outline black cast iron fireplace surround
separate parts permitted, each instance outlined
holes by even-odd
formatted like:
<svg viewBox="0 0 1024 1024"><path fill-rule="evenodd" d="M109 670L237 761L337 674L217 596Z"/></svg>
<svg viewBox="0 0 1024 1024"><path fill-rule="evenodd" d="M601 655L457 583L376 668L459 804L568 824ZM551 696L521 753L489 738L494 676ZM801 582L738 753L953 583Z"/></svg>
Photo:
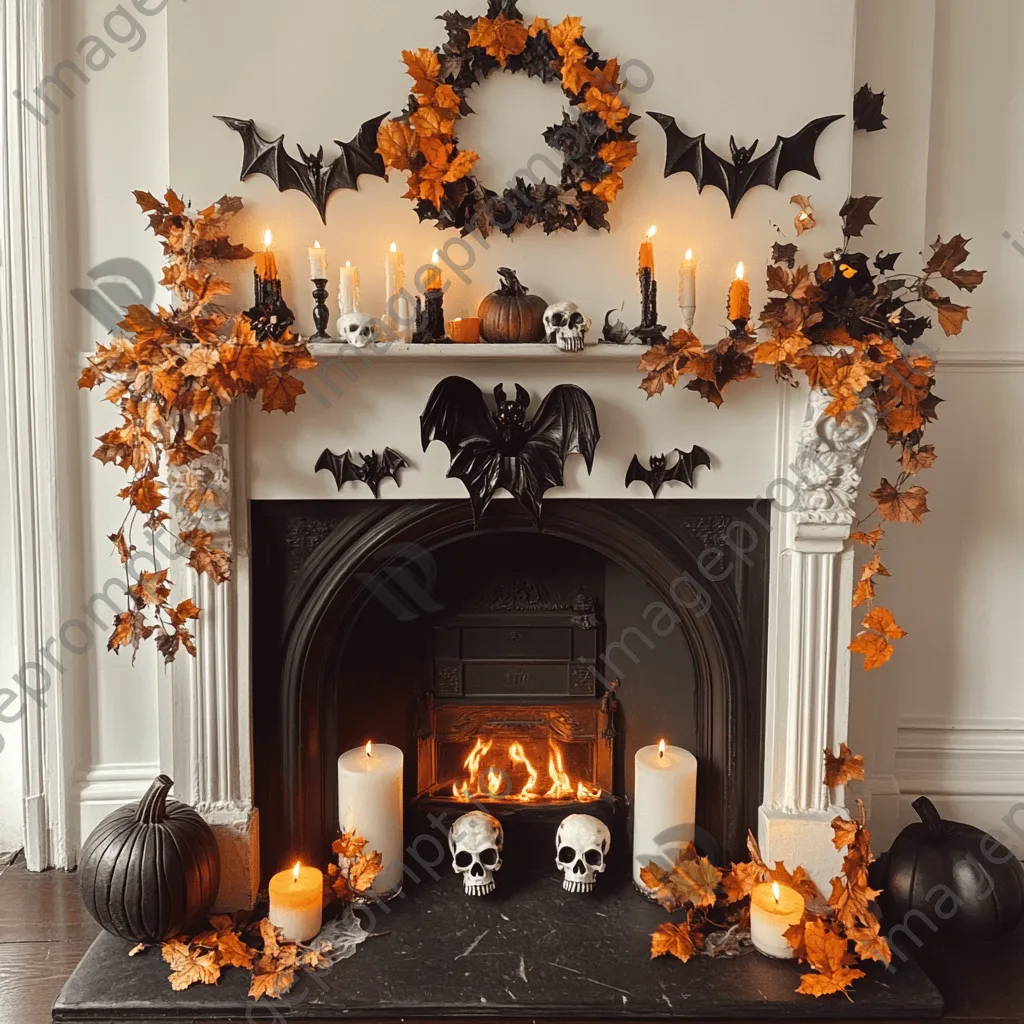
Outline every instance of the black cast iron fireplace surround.
<svg viewBox="0 0 1024 1024"><path fill-rule="evenodd" d="M760 798L766 650L767 535L745 502L552 500L546 503L541 537L518 504L496 501L476 532L466 502L257 502L252 505L253 688L256 804L260 811L262 881L293 857L326 864L336 828L336 756L368 734L406 750L406 804L415 804L417 735L422 739L421 682L430 675L430 630L466 621L459 606L475 582L508 594L504 579L543 570L542 585L515 589L509 608L566 584L591 586L595 601L569 602L574 638L563 704L584 699L575 660L594 665L576 612L606 624L609 646L641 605L615 611L627 578L642 581L641 600L660 600L679 615L667 658L625 664L616 730L612 794L620 810L628 804L631 751L660 731L680 734L700 760L698 822L721 857L739 859ZM228 970L218 985L173 993L158 949L128 960L129 944L105 934L96 940L54 1006L55 1022L197 1022L386 1020L402 1018L514 1020L926 1018L941 1014L942 998L912 960L890 974L872 963L849 1001L841 995L819 1000L795 994L802 967L752 952L730 959L650 960L649 936L669 915L634 892L629 877L629 833L624 813L613 819L615 860L590 896L566 893L554 868L553 823L545 820L532 840L519 819L506 823L506 862L494 895L469 899L443 856L430 877L408 856L414 872L398 900L369 908L372 937L348 960L300 981L288 996L272 1005L247 1000L248 973ZM745 557L727 542L735 522L746 524L758 541ZM684 704L666 687L688 678ZM479 700L467 673L464 697ZM406 843L414 841L417 825L407 820ZM549 662L545 679L559 678Z"/></svg>

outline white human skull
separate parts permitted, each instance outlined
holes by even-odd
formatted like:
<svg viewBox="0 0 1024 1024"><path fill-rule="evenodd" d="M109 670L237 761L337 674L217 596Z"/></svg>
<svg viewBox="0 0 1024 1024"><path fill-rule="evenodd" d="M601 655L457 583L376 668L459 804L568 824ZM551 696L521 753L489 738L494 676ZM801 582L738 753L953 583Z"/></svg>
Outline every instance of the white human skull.
<svg viewBox="0 0 1024 1024"><path fill-rule="evenodd" d="M364 313L356 312L342 315L338 322L338 333L340 342L350 344L358 348L364 348L381 340L383 335L383 326L380 320Z"/></svg>
<svg viewBox="0 0 1024 1024"><path fill-rule="evenodd" d="M585 315L577 304L569 302L550 305L544 314L544 321L548 343L555 344L560 350L568 352L580 352L588 345L587 335L592 325L591 319Z"/></svg>
<svg viewBox="0 0 1024 1024"><path fill-rule="evenodd" d="M556 838L556 864L563 873L563 890L574 893L588 893L593 890L597 875L605 871L606 859L611 843L611 833L603 822L593 816L582 814L570 814L559 825Z"/></svg>
<svg viewBox="0 0 1024 1024"><path fill-rule="evenodd" d="M453 858L453 870L463 876L464 889L467 895L483 896L493 892L496 886L494 875L502 866L503 832L500 822L492 816L480 811L472 811L461 816L453 823L449 835L449 843Z"/></svg>

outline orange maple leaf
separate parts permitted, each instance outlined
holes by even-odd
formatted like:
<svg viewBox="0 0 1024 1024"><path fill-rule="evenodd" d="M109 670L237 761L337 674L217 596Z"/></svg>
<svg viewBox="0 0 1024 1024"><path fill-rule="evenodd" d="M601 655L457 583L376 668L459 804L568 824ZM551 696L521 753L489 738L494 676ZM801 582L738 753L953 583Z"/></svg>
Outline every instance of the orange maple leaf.
<svg viewBox="0 0 1024 1024"><path fill-rule="evenodd" d="M276 372L268 380L263 390L262 409L267 412L281 411L287 414L295 410L297 397L305 393L305 387L302 381L288 373Z"/></svg>
<svg viewBox="0 0 1024 1024"><path fill-rule="evenodd" d="M378 144L377 151L384 160L386 167L401 171L410 171L412 161L418 152L418 148L416 134L410 126L401 121L393 120L382 124L378 132Z"/></svg>
<svg viewBox="0 0 1024 1024"><path fill-rule="evenodd" d="M506 67L508 58L522 53L525 49L529 35L526 25L520 20L507 18L503 13L492 20L481 17L469 33L469 46L481 48L498 61L502 68Z"/></svg>
<svg viewBox="0 0 1024 1024"><path fill-rule="evenodd" d="M849 952L847 940L829 924L818 919L809 919L804 926L804 942L807 962L814 968L815 973L802 975L798 992L818 997L846 991L853 982L865 976L864 972L851 966L856 958Z"/></svg>
<svg viewBox="0 0 1024 1024"><path fill-rule="evenodd" d="M407 68L407 72L414 81L414 92L428 98L433 96L440 74L440 59L434 51L423 48L413 51L403 51L402 56Z"/></svg>
<svg viewBox="0 0 1024 1024"><path fill-rule="evenodd" d="M835 755L829 748L824 751L825 765L825 786L830 789L834 789L855 780L863 780L865 776L865 766L863 757L854 753L845 743L840 743L839 755Z"/></svg>
<svg viewBox="0 0 1024 1024"><path fill-rule="evenodd" d="M884 536L884 531L880 528L867 532L855 532L851 535L850 540L855 543L870 547L875 548Z"/></svg>
<svg viewBox="0 0 1024 1024"><path fill-rule="evenodd" d="M629 108L624 105L616 95L604 93L596 87L591 87L586 94L585 105L586 109L597 114L611 130L619 133L622 129L623 124L630 115Z"/></svg>
<svg viewBox="0 0 1024 1024"><path fill-rule="evenodd" d="M599 156L605 163L610 165L615 172L621 172L627 169L636 159L638 152L638 142L634 140L621 139L606 143L599 150Z"/></svg>
<svg viewBox="0 0 1024 1024"><path fill-rule="evenodd" d="M667 922L660 925L651 937L651 959L666 955L672 955L684 963L688 962L695 954L697 948L694 939L687 923L678 924Z"/></svg>
<svg viewBox="0 0 1024 1024"><path fill-rule="evenodd" d="M885 665L891 658L896 649L883 636L869 632L860 632L849 645L849 651L865 656L863 666L866 671L870 671Z"/></svg>
<svg viewBox="0 0 1024 1024"><path fill-rule="evenodd" d="M902 491L884 478L879 488L872 492L870 496L875 502L883 519L888 521L920 524L929 509L927 505L927 492L922 486L914 486Z"/></svg>

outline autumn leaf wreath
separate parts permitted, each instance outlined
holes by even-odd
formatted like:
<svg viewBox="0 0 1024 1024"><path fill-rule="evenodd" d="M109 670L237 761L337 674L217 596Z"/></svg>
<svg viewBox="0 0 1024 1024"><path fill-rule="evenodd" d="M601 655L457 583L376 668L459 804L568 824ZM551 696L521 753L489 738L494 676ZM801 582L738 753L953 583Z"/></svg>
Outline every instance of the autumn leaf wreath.
<svg viewBox="0 0 1024 1024"><path fill-rule="evenodd" d="M561 229L575 231L584 223L595 229L611 229L606 215L624 184L622 174L636 159L638 143L630 129L638 119L621 100L620 63L603 59L585 42L581 17L568 17L553 27L542 17L527 25L513 0L491 0L487 17L473 18L450 12L441 17L448 29L449 42L434 50L403 51L403 58L415 86L404 115L381 125L377 148L388 169L409 172L407 198L415 202L420 222L435 221L439 229L458 228L464 236L476 231L486 238L496 229L510 237L516 230L541 224L549 234ZM577 117L566 111L562 123L544 131L544 141L564 158L560 182L526 181L520 176L500 193L484 186L473 173L480 155L460 148L455 128L459 119L473 112L466 99L472 88L498 70L527 74L548 83L559 82Z"/></svg>

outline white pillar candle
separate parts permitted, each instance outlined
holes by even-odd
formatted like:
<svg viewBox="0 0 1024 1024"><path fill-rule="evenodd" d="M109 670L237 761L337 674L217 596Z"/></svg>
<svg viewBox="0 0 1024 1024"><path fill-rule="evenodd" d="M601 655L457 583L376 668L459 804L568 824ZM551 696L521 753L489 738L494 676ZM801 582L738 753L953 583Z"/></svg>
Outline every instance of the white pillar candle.
<svg viewBox="0 0 1024 1024"><path fill-rule="evenodd" d="M269 922L281 930L285 939L294 942L308 942L321 931L323 898L323 873L315 868L302 866L297 862L293 868L274 874L269 885Z"/></svg>
<svg viewBox="0 0 1024 1024"><path fill-rule="evenodd" d="M401 885L403 873L403 776L404 756L402 750L392 745L367 743L366 747L354 748L339 757L338 768L339 819L341 831L354 831L367 841L367 851L380 852L382 859L382 869L370 891L379 894L389 893Z"/></svg>
<svg viewBox="0 0 1024 1024"><path fill-rule="evenodd" d="M339 300L340 314L344 315L357 312L360 299L360 284L358 268L352 266L350 262L346 262L345 266L341 268L339 291Z"/></svg>
<svg viewBox="0 0 1024 1024"><path fill-rule="evenodd" d="M792 959L797 951L785 939L785 933L790 927L799 923L804 915L805 902L800 893L788 886L773 882L756 885L751 892L750 915L751 941L762 954L781 959Z"/></svg>
<svg viewBox="0 0 1024 1024"><path fill-rule="evenodd" d="M315 241L314 246L308 250L311 280L322 280L326 281L328 277L326 251L321 246L319 241Z"/></svg>
<svg viewBox="0 0 1024 1024"><path fill-rule="evenodd" d="M386 254L385 271L386 321L394 331L401 325L396 322L400 312L397 308L397 297L404 287L405 282L404 261L404 254L399 252L397 244L393 242L389 250Z"/></svg>
<svg viewBox="0 0 1024 1024"><path fill-rule="evenodd" d="M650 891L641 882L640 871L653 860L667 867L674 863L676 848L693 840L695 827L697 768L697 761L693 754L682 748L666 745L663 739L658 745L644 746L635 755L633 845L633 876L635 884L643 891Z"/></svg>
<svg viewBox="0 0 1024 1024"><path fill-rule="evenodd" d="M400 295L395 303L396 321L394 328L396 337L399 342L407 343L411 341L415 331L415 317L413 304L408 296Z"/></svg>
<svg viewBox="0 0 1024 1024"><path fill-rule="evenodd" d="M680 278L680 306L684 311L684 316L687 310L693 310L696 305L696 267L692 250L688 249L681 267Z"/></svg>

